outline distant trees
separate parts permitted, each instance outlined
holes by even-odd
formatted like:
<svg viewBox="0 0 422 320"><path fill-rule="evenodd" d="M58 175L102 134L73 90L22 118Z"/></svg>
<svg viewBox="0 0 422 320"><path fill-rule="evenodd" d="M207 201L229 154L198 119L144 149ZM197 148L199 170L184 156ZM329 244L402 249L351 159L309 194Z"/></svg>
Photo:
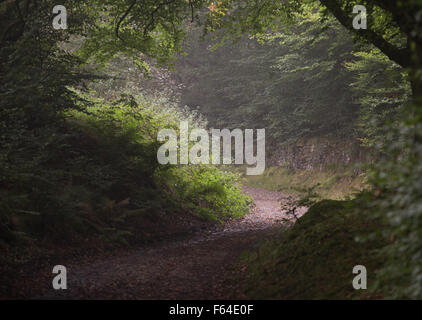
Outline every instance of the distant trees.
<svg viewBox="0 0 422 320"><path fill-rule="evenodd" d="M422 81L419 73L422 63L422 37L420 17L422 10L422 4L416 0L365 0L359 1L351 0L312 0L302 1L298 0L276 1L242 0L228 0L218 2L217 8L209 14L208 30L212 32L219 30L224 25L230 32L225 31L226 38L233 35L238 36L245 32L262 33L271 28L276 28L281 24L285 24L294 21L295 14L308 11L313 8L324 11L327 16L332 15L348 30L359 39L376 47L391 60L408 70L411 77L413 96L419 104L422 100ZM364 5L368 14L367 20L368 22L367 29L354 30L353 23L354 15L353 10L355 5Z"/></svg>
<svg viewBox="0 0 422 320"><path fill-rule="evenodd" d="M324 137L337 137L345 139L359 138L368 145L374 145L376 139L382 139L384 134L380 125L397 114L398 108L409 99L408 90L403 68L393 62L369 45L360 47L361 52L353 53L358 47L353 42L348 32L335 19L322 16L318 11L312 10L297 16L295 25L281 27L277 32L260 34L252 38L243 37L235 43L228 43L212 51L213 41L209 38L204 42L200 42L197 29L189 33L185 45L186 55L182 55L177 66L177 74L186 85L182 92L182 103L194 107L198 106L200 112L206 116L211 126L235 128L241 126L254 128L265 127L272 146L276 150L277 145L303 138Z"/></svg>

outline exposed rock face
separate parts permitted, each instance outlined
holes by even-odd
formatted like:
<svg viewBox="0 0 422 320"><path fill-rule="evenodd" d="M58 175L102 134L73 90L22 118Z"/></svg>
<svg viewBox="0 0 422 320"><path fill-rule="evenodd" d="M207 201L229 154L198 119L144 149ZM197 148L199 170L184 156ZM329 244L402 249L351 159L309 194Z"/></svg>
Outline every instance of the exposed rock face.
<svg viewBox="0 0 422 320"><path fill-rule="evenodd" d="M310 139L300 141L293 144L279 147L277 151L267 150L267 161L269 166L277 166L284 167L296 170L318 170L322 171L332 166L337 166L368 162L373 156L373 151L368 148L361 146L357 140L323 139Z"/></svg>

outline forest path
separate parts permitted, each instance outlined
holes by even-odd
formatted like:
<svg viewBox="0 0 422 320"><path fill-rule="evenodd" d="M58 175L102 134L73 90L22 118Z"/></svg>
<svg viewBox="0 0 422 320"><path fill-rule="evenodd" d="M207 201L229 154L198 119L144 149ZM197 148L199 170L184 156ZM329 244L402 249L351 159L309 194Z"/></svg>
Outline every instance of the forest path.
<svg viewBox="0 0 422 320"><path fill-rule="evenodd" d="M245 192L254 198L256 206L248 215L239 220L230 220L215 231L203 231L186 240L179 240L131 250L105 260L100 260L83 265L67 265L68 283L68 290L50 291L41 298L53 299L57 298L64 299L240 299L245 298L241 291L241 286L237 280L245 268L238 263L241 253L245 250L253 248L257 241L271 236L280 231L286 214L280 209L280 202L287 201L288 196L281 193L256 188L244 187Z"/></svg>

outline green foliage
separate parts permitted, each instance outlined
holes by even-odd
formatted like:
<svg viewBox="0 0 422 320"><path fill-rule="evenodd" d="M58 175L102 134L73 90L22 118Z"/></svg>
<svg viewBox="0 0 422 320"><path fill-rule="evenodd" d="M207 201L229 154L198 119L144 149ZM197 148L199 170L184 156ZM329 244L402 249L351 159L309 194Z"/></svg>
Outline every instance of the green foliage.
<svg viewBox="0 0 422 320"><path fill-rule="evenodd" d="M214 167L160 167L156 158L159 143L155 140L159 129L176 127L184 113L166 106L163 100L152 100L144 97L136 106L121 104L108 105L94 100L84 111L71 111L67 113L67 121L43 149L43 157L33 167L26 163L27 174L12 167L2 166L2 195L1 206L8 210L2 212L2 227L7 233L2 231L2 238L10 240L11 236L24 232L28 235L40 239L55 239L59 241L74 241L85 235L101 234L102 239L124 242L132 238L142 226L145 212L157 212L157 220L160 215L181 212L185 210L202 217L217 220L228 217L240 217L248 211L249 199L243 195L234 175L223 173ZM140 213L139 218L134 218L134 212Z"/></svg>
<svg viewBox="0 0 422 320"><path fill-rule="evenodd" d="M283 24L288 24L293 22L297 12L301 12L305 3L310 1L289 0L285 1L235 0L221 0L223 1L214 2L210 5L206 16L205 31L206 34L210 33L221 42L235 38L241 37L246 33L254 34L265 32L270 29L274 30L279 26Z"/></svg>
<svg viewBox="0 0 422 320"><path fill-rule="evenodd" d="M369 208L373 208L383 220L383 229L378 233L388 241L388 245L382 251L386 263L378 273L377 282L378 287L388 292L390 298L405 298L420 299L422 295L421 266L422 262L420 253L422 248L421 225L421 175L422 171L421 162L422 149L421 148L422 116L420 108L407 109L405 120L400 121L394 128L386 128L389 132L382 150L385 154L383 160L376 164L371 179L374 189L373 195L367 198Z"/></svg>
<svg viewBox="0 0 422 320"><path fill-rule="evenodd" d="M377 49L367 51L362 51L354 54L357 59L347 63L346 68L355 74L355 81L351 83L353 89L355 94L355 98L360 105L360 119L358 123L362 143L368 146L379 146L385 143L385 136L391 128L385 125L394 126L400 119L405 111L405 107L411 101L411 90L407 75L402 67L391 61Z"/></svg>
<svg viewBox="0 0 422 320"><path fill-rule="evenodd" d="M244 195L240 186L239 176L232 173L224 172L213 166L203 165L199 166L189 166L172 169L165 173L160 173L161 179L165 181L166 185L174 189L176 196L176 200L181 203L187 203L186 208L195 212L202 217L210 218L213 220L219 220L232 217L236 218L241 217L247 213L252 199Z"/></svg>
<svg viewBox="0 0 422 320"><path fill-rule="evenodd" d="M205 6L208 1L198 0L187 1L183 0L177 0L158 3L154 0L141 1L125 0L91 0L86 2L86 8L96 28L89 28L86 33L87 38L79 52L84 59L93 58L97 64L104 64L117 55L122 53L132 59L136 65L142 69L148 69L144 56L155 58L159 63L165 63L172 59L175 52L179 51L184 34L184 24L189 19L197 18L197 10Z"/></svg>

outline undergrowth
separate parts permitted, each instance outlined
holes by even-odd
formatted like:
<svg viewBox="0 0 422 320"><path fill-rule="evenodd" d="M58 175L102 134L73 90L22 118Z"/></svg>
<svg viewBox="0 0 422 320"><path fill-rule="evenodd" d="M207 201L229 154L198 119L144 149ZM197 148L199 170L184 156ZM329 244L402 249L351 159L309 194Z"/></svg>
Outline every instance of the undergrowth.
<svg viewBox="0 0 422 320"><path fill-rule="evenodd" d="M379 298L383 296L375 287L375 275L383 261L378 251L385 245L383 241L370 235L379 225L379 219L375 219L369 212L364 212L358 201L323 200L313 205L292 227L288 228L275 239L262 243L254 250L243 255L243 262L248 266L249 274L248 285L246 292L249 298L256 299L366 299ZM367 268L368 290L355 290L352 285L352 281L355 276L352 272L354 265L363 265ZM361 241L366 236L366 241Z"/></svg>
<svg viewBox="0 0 422 320"><path fill-rule="evenodd" d="M1 158L0 209L0 240L9 243L20 241L39 241L76 242L88 236L96 236L102 240L126 244L143 237L142 231L149 232L150 223L159 222L162 217L169 219L180 214L189 214L215 221L220 221L228 217L240 217L248 211L250 199L243 195L236 174L226 174L211 166L160 166L157 160L157 151L160 145L156 139L158 131L163 128L177 128L181 119L189 120L193 127L202 125L191 113L184 112L164 100L144 97L129 101L120 100L115 103L107 103L84 97L89 103L82 105L79 111L67 111L64 115L66 120L54 129L36 138L28 137L28 144L20 143L21 150L15 148Z"/></svg>

